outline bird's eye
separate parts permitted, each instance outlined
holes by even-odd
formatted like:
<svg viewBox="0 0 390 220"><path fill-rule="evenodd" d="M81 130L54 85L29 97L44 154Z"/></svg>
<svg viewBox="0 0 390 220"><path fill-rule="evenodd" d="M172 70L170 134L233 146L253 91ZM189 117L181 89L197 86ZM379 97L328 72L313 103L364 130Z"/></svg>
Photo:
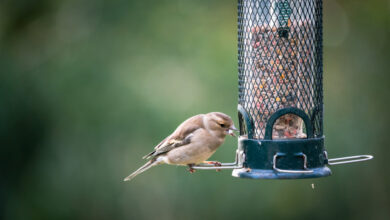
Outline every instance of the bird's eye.
<svg viewBox="0 0 390 220"><path fill-rule="evenodd" d="M226 125L224 124L219 124L220 126L224 128Z"/></svg>

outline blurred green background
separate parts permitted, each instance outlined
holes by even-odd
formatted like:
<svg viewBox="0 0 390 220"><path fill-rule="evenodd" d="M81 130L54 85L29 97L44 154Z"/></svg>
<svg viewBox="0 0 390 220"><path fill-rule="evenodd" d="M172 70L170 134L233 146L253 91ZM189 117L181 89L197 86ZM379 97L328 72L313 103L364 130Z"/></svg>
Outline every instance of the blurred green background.
<svg viewBox="0 0 390 220"><path fill-rule="evenodd" d="M192 115L214 111L221 111L233 116L237 125L237 1L216 0L156 0L122 1L84 0L55 1L45 0L2 0L0 4L0 132L1 140L0 219L234 219L390 219L390 180L387 160L390 156L388 138L390 121L389 113L390 77L389 72L390 0L357 1L347 0L324 0L324 86L326 147L331 158L359 154L373 154L375 159L368 162L332 167L333 175L327 178L303 180L250 180L233 178L230 171L199 171L191 175L184 167L162 166L154 168L130 182L123 183L122 179L145 162L140 158L147 153L162 139L173 131L180 122ZM211 159L230 163L234 158L237 140L228 137L226 142Z"/></svg>

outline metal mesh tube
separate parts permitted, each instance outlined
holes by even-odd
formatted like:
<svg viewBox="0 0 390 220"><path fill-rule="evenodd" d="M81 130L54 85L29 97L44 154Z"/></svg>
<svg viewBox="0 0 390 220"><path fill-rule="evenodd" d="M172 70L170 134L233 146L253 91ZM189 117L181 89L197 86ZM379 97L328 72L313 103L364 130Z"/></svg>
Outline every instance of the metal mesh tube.
<svg viewBox="0 0 390 220"><path fill-rule="evenodd" d="M239 0L238 5L238 57L239 79L239 103L249 113L254 125L254 133L257 139L264 138L266 124L270 116L276 111L283 108L294 107L302 110L309 116L313 126L315 136L322 136L323 131L322 122L323 107L322 92L322 0ZM279 118L275 123L273 129L273 139L298 138L305 138L306 136L302 119L292 114L287 114Z"/></svg>

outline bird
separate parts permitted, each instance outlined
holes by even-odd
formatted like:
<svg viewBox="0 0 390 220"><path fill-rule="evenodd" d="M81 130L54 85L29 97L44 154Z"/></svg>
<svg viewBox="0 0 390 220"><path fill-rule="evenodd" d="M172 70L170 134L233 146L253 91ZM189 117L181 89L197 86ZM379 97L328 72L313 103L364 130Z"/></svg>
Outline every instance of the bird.
<svg viewBox="0 0 390 220"><path fill-rule="evenodd" d="M216 166L221 166L221 163L214 161L207 161L208 158L212 156L220 145L222 145L227 135L235 136L234 131L238 131L237 130L230 116L220 112L211 112L206 114L199 114L191 117L179 125L172 134L167 137L156 146L153 151L143 157L143 159L147 159L149 161L125 178L124 181L129 181L139 174L144 172L150 168L160 164L181 165L188 166L191 173L195 171L192 167L195 165L202 163L212 164Z"/></svg>

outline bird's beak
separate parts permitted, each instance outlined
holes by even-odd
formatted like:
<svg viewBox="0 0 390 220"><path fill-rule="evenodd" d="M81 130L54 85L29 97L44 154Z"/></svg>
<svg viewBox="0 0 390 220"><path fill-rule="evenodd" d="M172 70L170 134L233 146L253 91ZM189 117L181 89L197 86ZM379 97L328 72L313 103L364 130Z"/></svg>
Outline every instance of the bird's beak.
<svg viewBox="0 0 390 220"><path fill-rule="evenodd" d="M228 134L234 137L236 137L235 133L234 132L234 131L238 131L238 129L233 125L229 128L228 133Z"/></svg>

